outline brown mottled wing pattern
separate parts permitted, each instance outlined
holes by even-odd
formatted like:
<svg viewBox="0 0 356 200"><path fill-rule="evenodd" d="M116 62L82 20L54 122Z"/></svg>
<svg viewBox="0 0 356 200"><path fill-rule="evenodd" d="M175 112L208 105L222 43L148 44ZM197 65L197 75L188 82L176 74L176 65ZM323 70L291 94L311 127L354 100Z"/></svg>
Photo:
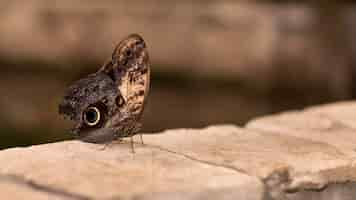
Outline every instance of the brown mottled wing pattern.
<svg viewBox="0 0 356 200"><path fill-rule="evenodd" d="M116 47L110 60L96 72L85 77L72 84L68 89L62 101L59 106L59 113L68 117L76 122L75 126L72 131L79 139L90 142L99 143L107 142L118 138L131 136L137 133L141 126L140 119L143 112L150 85L150 69L149 58L145 42L142 37L136 34L132 34L121 41Z"/></svg>
<svg viewBox="0 0 356 200"><path fill-rule="evenodd" d="M137 133L141 125L139 121L143 112L150 86L150 66L148 54L145 43L139 35L133 34L119 43L113 52L112 59L109 63L103 66L101 70L111 73L115 77L118 89L121 93L122 99L118 100L123 105L118 108L121 114L120 118L115 121L113 126L119 128L118 134L122 137L126 137ZM127 124L124 127L123 124Z"/></svg>

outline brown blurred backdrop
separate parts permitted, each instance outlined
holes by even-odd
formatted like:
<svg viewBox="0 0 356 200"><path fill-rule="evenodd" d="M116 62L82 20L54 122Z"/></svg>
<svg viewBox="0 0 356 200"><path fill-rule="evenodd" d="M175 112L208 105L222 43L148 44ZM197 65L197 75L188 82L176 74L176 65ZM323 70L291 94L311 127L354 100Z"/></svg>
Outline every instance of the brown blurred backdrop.
<svg viewBox="0 0 356 200"><path fill-rule="evenodd" d="M0 148L41 143L72 138L68 132L69 124L57 115L57 106L65 89L71 82L96 70L109 57L114 46L121 38L130 33L140 33L148 43L152 65L152 89L144 116L144 132L154 132L169 128L190 127L202 127L211 124L228 123L242 125L248 120L254 117L289 109L298 109L308 105L351 99L356 95L356 61L354 56L356 49L356 6L351 2L327 1L267 1L187 0L181 1L149 0L11 0L0 0L0 110L0 131L1 137Z"/></svg>

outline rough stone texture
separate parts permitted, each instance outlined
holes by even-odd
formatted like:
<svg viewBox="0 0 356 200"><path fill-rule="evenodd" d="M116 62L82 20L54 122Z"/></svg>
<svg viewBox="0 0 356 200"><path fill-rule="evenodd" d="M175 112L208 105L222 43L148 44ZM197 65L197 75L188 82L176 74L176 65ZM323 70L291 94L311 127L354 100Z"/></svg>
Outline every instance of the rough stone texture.
<svg viewBox="0 0 356 200"><path fill-rule="evenodd" d="M288 196L292 199L303 199L309 193L309 199L312 195L315 199L352 199L356 198L356 184L354 183L356 178L356 146L355 123L353 120L356 116L356 102L344 102L333 104L313 107L305 109L301 111L292 111L260 118L253 120L246 125L246 130L256 131L268 134L280 135L282 137L293 137L315 143L315 151L307 154L319 153L321 155L325 149L334 149L333 159L324 157L327 161L318 163L324 167L320 168L315 165L314 159L306 160L304 166L310 169L307 174L299 174L298 178L290 185L290 189L324 189L324 191L318 192L319 198L316 198L316 194L311 194L311 191L307 192L305 191ZM325 188L330 184L335 184L340 186L331 185L329 189ZM305 148L304 144L301 148ZM347 184L345 182L352 182Z"/></svg>
<svg viewBox="0 0 356 200"><path fill-rule="evenodd" d="M7 199L76 199L236 199L259 200L284 199L293 200L311 199L316 200L350 200L356 198L356 151L352 144L356 141L352 119L356 103L348 102L311 108L300 111L289 112L260 118L252 121L243 128L230 125L214 126L199 130L186 129L166 131L160 134L143 136L145 144L135 143L135 153L131 152L130 143L126 141L113 143L107 146L71 141L20 148L7 149L0 152L0 197Z"/></svg>
<svg viewBox="0 0 356 200"><path fill-rule="evenodd" d="M2 165L0 172L5 178L0 177L0 183L6 184L0 189L1 195L9 195L10 199L14 199L9 192L15 183L20 183L19 193L26 192L30 187L36 192L40 191L65 199L135 199L161 199L171 198L176 199L205 199L209 197L216 199L234 199L238 197L251 200L261 199L263 192L263 185L258 179L228 168L218 167L202 162L198 162L181 155L146 145L136 145L134 155L131 151L129 144L119 144L115 143L106 147L74 141L35 146L23 149L18 148L2 151L0 157ZM33 182L37 187L30 186L29 181ZM35 195L32 199L38 199ZM9 181L12 184L6 185Z"/></svg>
<svg viewBox="0 0 356 200"><path fill-rule="evenodd" d="M41 191L35 190L33 188L25 186L20 183L15 182L11 182L12 181L10 177L8 180L9 182L3 181L0 182L1 194L1 198L4 199L33 199L40 200L57 199L61 199L61 198Z"/></svg>

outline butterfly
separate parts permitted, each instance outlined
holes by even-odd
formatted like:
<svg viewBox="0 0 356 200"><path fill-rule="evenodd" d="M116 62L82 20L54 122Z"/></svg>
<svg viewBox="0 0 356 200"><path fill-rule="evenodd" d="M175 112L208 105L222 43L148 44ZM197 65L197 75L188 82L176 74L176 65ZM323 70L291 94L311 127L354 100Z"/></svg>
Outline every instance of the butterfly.
<svg viewBox="0 0 356 200"><path fill-rule="evenodd" d="M150 86L150 68L149 57L145 41L139 34L131 34L122 40L115 48L110 59L96 72L85 77L73 83L67 90L59 106L59 114L76 122L71 132L82 141L94 143L105 143L125 137L131 137L139 132L141 125L140 120L145 106Z"/></svg>

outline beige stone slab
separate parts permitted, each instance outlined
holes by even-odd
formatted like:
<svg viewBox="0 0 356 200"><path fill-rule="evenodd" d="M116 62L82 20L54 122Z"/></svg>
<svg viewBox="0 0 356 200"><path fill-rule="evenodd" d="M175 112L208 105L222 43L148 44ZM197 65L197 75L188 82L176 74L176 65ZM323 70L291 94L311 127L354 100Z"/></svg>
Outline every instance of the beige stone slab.
<svg viewBox="0 0 356 200"><path fill-rule="evenodd" d="M168 131L161 135L156 135L145 138L146 143L183 154L188 157L241 171L250 175L254 175L261 178L270 185L277 184L273 182L282 182L284 190L313 189L318 189L322 188L331 182L337 183L356 180L356 167L354 164L354 159L334 146L324 143L305 139L289 135L285 135L266 132L251 131L242 129L232 126L220 126L199 130L182 130Z"/></svg>
<svg viewBox="0 0 356 200"><path fill-rule="evenodd" d="M0 174L15 176L48 188L84 198L105 199L131 199L135 198L142 199L183 199L234 199L261 200L264 193L264 186L258 179L228 168L213 165L193 160L184 156L156 148L137 144L135 148L136 153L132 154L129 143L114 143L104 149L102 145L89 144L76 141L63 142L22 148L9 149L0 152ZM10 194L0 188L0 196ZM38 199L30 193L27 199ZM22 199L14 196L9 196L13 199ZM175 137L170 139L174 141Z"/></svg>
<svg viewBox="0 0 356 200"><path fill-rule="evenodd" d="M319 106L315 106L310 108L308 108L303 112L308 113L312 113L312 114L324 117L331 119L335 122L338 122L343 124L349 127L349 128L356 129L356 120L355 122L356 116L356 101L350 101L346 102L341 102Z"/></svg>
<svg viewBox="0 0 356 200"><path fill-rule="evenodd" d="M68 200L72 199L72 198L61 196L55 196L45 192L33 190L33 189L27 186L19 184L9 181L10 182L4 181L0 181L0 189L1 199L16 199L14 200L21 199L27 199L46 200L50 200L48 199L55 200Z"/></svg>
<svg viewBox="0 0 356 200"><path fill-rule="evenodd" d="M325 143L334 146L340 151L348 155L354 159L356 156L356 123L352 120L356 118L356 104L353 102L347 102L343 103L339 103L317 107L313 107L298 111L292 111L274 115L258 118L253 120L246 125L247 129L273 133L284 135L288 135L313 141Z"/></svg>

